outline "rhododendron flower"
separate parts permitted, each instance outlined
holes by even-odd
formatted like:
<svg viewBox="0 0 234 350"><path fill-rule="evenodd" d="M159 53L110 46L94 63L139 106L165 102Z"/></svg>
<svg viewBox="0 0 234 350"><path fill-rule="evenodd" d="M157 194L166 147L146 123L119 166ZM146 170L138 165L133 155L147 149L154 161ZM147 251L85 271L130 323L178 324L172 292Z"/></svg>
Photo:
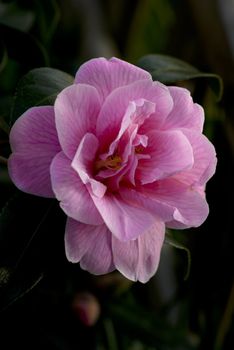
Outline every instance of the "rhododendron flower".
<svg viewBox="0 0 234 350"><path fill-rule="evenodd" d="M9 172L13 181L19 189L32 194L45 197L56 197L68 218L65 231L65 248L68 261L79 262L82 268L94 274L104 274L116 269L131 280L145 282L156 273L158 265L166 227L173 228L197 227L203 223L208 214L208 206L205 197L205 184L214 173L216 165L216 159L214 147L202 133L204 118L203 107L194 103L187 89L176 87L168 87L158 82L154 82L148 72L115 58L109 60L98 58L89 61L80 67L75 77L74 84L66 88L57 96L54 106L35 107L28 110L18 119L11 130L10 139L12 154L9 159Z"/></svg>

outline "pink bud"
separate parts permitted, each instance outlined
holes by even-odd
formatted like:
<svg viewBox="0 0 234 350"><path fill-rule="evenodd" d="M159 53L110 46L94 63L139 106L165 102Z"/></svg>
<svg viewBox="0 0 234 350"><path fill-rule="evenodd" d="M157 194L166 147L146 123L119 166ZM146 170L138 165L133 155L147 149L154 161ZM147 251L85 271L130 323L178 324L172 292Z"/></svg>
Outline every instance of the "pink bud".
<svg viewBox="0 0 234 350"><path fill-rule="evenodd" d="M100 315L100 305L98 301L95 296L87 292L80 292L75 295L75 296L72 303L72 308L74 312L85 326L93 326L97 321Z"/></svg>

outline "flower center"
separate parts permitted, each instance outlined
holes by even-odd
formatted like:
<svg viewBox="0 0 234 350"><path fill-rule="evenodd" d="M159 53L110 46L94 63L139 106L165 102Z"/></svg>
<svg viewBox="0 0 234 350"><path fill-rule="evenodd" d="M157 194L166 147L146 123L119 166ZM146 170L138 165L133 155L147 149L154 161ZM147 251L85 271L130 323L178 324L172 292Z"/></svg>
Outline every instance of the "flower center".
<svg viewBox="0 0 234 350"><path fill-rule="evenodd" d="M97 172L102 169L109 169L116 170L120 169L120 168L122 164L122 158L118 155L110 155L112 156L108 156L105 160L100 159L96 161L95 166L95 171Z"/></svg>
<svg viewBox="0 0 234 350"><path fill-rule="evenodd" d="M138 154L142 153L144 151L145 147L143 145L139 145L135 147L135 153Z"/></svg>

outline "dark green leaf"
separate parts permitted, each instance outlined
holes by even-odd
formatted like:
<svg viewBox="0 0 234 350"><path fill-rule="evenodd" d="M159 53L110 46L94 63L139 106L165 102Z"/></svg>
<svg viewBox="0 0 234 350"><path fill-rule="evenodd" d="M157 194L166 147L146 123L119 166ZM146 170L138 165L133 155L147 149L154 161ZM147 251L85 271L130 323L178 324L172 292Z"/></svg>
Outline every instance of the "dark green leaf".
<svg viewBox="0 0 234 350"><path fill-rule="evenodd" d="M186 252L187 256L187 270L184 279L187 280L189 276L190 272L191 264L191 254L189 249L175 239L172 235L170 231L167 231L166 234L165 239L165 243L170 245L178 249L183 250Z"/></svg>
<svg viewBox="0 0 234 350"><path fill-rule="evenodd" d="M193 66L179 59L169 56L157 54L152 55L147 55L142 57L138 62L138 66L148 71L152 76L153 80L157 80L163 83L168 84L174 83L197 78L203 78L207 79L211 87L215 93L219 101L222 96L223 90L223 84L222 80L220 76L215 74L202 72Z"/></svg>
<svg viewBox="0 0 234 350"><path fill-rule="evenodd" d="M33 12L29 10L24 8L24 9L19 6L16 2L11 3L7 4L1 3L0 6L0 23L4 24L19 30L22 31L27 31L31 28L34 21L34 16Z"/></svg>
<svg viewBox="0 0 234 350"><path fill-rule="evenodd" d="M53 104L58 93L63 89L73 83L74 78L68 74L59 70L50 68L38 68L34 69L24 76L19 83L17 88L15 98L11 115L11 124L13 124L18 117L29 108L34 106L47 105L53 105Z"/></svg>
<svg viewBox="0 0 234 350"><path fill-rule="evenodd" d="M37 17L37 21L39 33L39 37L42 43L47 45L50 41L57 27L60 17L60 13L59 8L56 1L54 0L48 0L44 1L38 0L34 0L36 9Z"/></svg>
<svg viewBox="0 0 234 350"><path fill-rule="evenodd" d="M41 66L48 65L48 58L46 53L44 49L40 43L36 39L30 35L22 31L1 23L0 24L0 33L1 39L4 44L7 51L9 57L19 62L24 66L31 68L37 66Z"/></svg>
<svg viewBox="0 0 234 350"><path fill-rule="evenodd" d="M139 304L130 304L122 300L117 304L111 303L108 307L113 323L116 327L116 332L119 337L127 336L133 338L141 340L144 344L157 346L157 349L178 349L177 345L180 345L179 349L192 349L189 344L184 328L182 324L178 324L177 327L173 327L161 316L156 313L151 313Z"/></svg>

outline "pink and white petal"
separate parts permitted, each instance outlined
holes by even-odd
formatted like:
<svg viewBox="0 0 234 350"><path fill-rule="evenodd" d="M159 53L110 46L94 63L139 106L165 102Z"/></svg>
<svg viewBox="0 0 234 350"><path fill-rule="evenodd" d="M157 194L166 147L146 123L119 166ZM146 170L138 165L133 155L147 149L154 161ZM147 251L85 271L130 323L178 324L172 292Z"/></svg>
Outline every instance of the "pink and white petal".
<svg viewBox="0 0 234 350"><path fill-rule="evenodd" d="M148 145L144 152L150 155L150 159L140 159L136 173L136 178L143 184L150 183L173 175L192 167L194 162L193 151L191 145L185 135L180 130L172 130L168 131L153 131L148 133Z"/></svg>
<svg viewBox="0 0 234 350"><path fill-rule="evenodd" d="M50 173L49 170L52 159L61 149L58 140L55 124L53 107L49 106L44 106L42 107L33 107L28 110L16 121L11 130L10 135L10 142L13 154L10 157L8 161L8 166L9 174L12 180L19 189L25 192L44 197L55 197L51 187Z"/></svg>
<svg viewBox="0 0 234 350"><path fill-rule="evenodd" d="M114 270L111 245L111 234L108 230L105 225L101 225L97 226L83 224L68 217L67 221L65 233L65 250L68 261L75 263L80 262L81 267L86 270L94 274L100 274L107 273Z"/></svg>
<svg viewBox="0 0 234 350"><path fill-rule="evenodd" d="M209 212L209 208L205 198L200 192L182 183L175 179L171 178L172 179L167 179L158 181L154 183L145 185L144 190L145 194L148 194L149 198L155 199L165 204L174 208L174 212L173 217L174 221L178 222L181 227L197 227L201 225L206 219ZM169 227L169 223L165 224Z"/></svg>
<svg viewBox="0 0 234 350"><path fill-rule="evenodd" d="M159 201L153 198L150 198L147 194L144 194L144 186L141 186L140 191L141 189L141 192L137 190L123 187L119 189L119 193L122 199L130 205L137 207L143 210L143 211L147 211L151 213L154 217L159 219L165 222L173 220L174 216L175 208L161 201Z"/></svg>
<svg viewBox="0 0 234 350"><path fill-rule="evenodd" d="M66 255L68 260L74 263L79 262L86 253L91 248L93 244L96 244L96 240L101 236L102 232L106 233L105 229L105 225L100 225L96 226L84 224L73 219L68 217L67 220L65 232L65 247Z"/></svg>
<svg viewBox="0 0 234 350"><path fill-rule="evenodd" d="M178 87L168 87L174 102L174 106L171 112L166 119L163 127L164 129L179 128L186 128L195 130L201 132L203 128L204 120L204 112L203 108L199 105L193 102L190 92L186 89Z"/></svg>
<svg viewBox="0 0 234 350"><path fill-rule="evenodd" d="M98 91L103 101L112 91L121 86L129 85L135 81L145 79L152 80L151 75L147 72L133 65L121 60L116 58L112 58L108 60L104 58L95 58L83 64L79 69L76 75L75 80L76 83L82 83L94 86Z"/></svg>
<svg viewBox="0 0 234 350"><path fill-rule="evenodd" d="M214 175L217 163L217 161L215 149L211 142L204 135L192 130L182 129L183 133L185 134L191 145L193 149L194 159L194 165L192 169L188 170L176 175L177 179L188 185L197 186L204 186L209 179Z"/></svg>
<svg viewBox="0 0 234 350"><path fill-rule="evenodd" d="M165 231L165 227L164 223L160 221L156 221L147 231L136 239L126 242L122 242L113 236L112 237L112 243L113 255L114 263L116 267L124 276L133 281L139 281L145 283L156 273L159 263L161 250L164 239Z"/></svg>
<svg viewBox="0 0 234 350"><path fill-rule="evenodd" d="M127 110L130 101L135 101L141 99L156 104L156 109L149 119L154 118L156 125L161 125L173 107L173 101L167 87L157 82L153 82L149 80L140 80L126 86L116 89L108 96L103 105L97 120L97 137L103 139L104 146L106 145L117 136L120 129L122 120ZM140 133L144 135L144 132Z"/></svg>
<svg viewBox="0 0 234 350"><path fill-rule="evenodd" d="M122 144L119 145L120 141L125 144L132 146L132 142L135 138L139 125L143 124L145 120L153 113L155 112L155 103L142 99L134 101L130 101L128 105L125 113L121 122L120 128L118 133L114 141L110 145L109 150L106 154L102 155L102 160L109 156L113 154L117 146L118 146L118 150L124 147L119 147ZM120 152L122 153L128 153L127 156L129 155L129 151L127 149L126 152ZM126 155L124 154L122 158L126 158ZM127 143L126 141L127 138Z"/></svg>
<svg viewBox="0 0 234 350"><path fill-rule="evenodd" d="M98 197L103 197L107 189L105 185L98 181L93 178L93 172L95 165L95 161L97 150L98 150L99 142L95 135L90 133L86 133L81 141L77 151L71 164L73 169L75 170L84 184L90 184L91 189L93 194Z"/></svg>
<svg viewBox="0 0 234 350"><path fill-rule="evenodd" d="M118 239L122 241L126 241L134 239L145 232L153 224L155 220L152 214L148 212L138 208L130 205L123 201L120 196L109 193L102 198L98 198L92 195L93 200L105 223L113 235Z"/></svg>
<svg viewBox="0 0 234 350"><path fill-rule="evenodd" d="M51 174L52 187L57 199L60 201L60 205L63 210L68 216L85 224L94 225L99 225L103 223L103 221L98 211L95 206L91 197L86 187L82 182L79 176L73 169L71 166L71 161L65 156L63 152L59 152L53 160L50 170Z"/></svg>
<svg viewBox="0 0 234 350"><path fill-rule="evenodd" d="M88 132L95 132L97 118L100 108L100 99L97 91L93 86L78 84L74 84L63 90L58 96L55 102L55 118L58 135L61 146L65 154L71 159L73 158L77 150L79 144L84 135Z"/></svg>
<svg viewBox="0 0 234 350"><path fill-rule="evenodd" d="M99 275L104 274L111 272L115 270L115 266L113 262L112 246L111 237L111 233L105 225L100 225L102 226L97 226L101 229L95 229L95 240L93 240L91 245L84 256L81 258L80 265L82 269L86 270L95 275Z"/></svg>

